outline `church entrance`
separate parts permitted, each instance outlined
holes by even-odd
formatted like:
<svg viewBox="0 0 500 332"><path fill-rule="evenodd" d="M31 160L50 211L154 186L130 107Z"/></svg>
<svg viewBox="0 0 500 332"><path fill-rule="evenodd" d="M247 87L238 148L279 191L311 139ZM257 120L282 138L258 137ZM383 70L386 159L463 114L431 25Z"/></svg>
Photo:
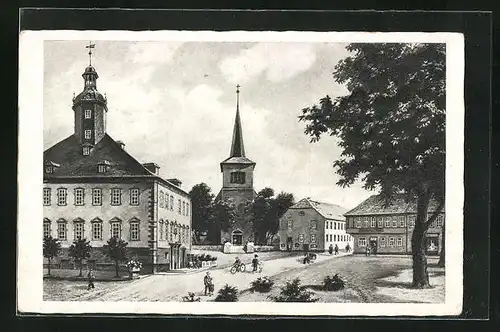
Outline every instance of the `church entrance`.
<svg viewBox="0 0 500 332"><path fill-rule="evenodd" d="M243 241L242 240L242 235L243 235L242 231L238 230L236 230L232 232L232 244L235 245L242 245Z"/></svg>

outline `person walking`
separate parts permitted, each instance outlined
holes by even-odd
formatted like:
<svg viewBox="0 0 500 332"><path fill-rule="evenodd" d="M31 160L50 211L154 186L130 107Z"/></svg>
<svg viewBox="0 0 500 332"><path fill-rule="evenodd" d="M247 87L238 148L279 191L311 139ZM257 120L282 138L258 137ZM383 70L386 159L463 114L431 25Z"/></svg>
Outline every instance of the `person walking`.
<svg viewBox="0 0 500 332"><path fill-rule="evenodd" d="M253 259L252 261L253 271L251 272L257 272L258 268L258 264L259 264L258 260L258 256L259 255L255 254Z"/></svg>
<svg viewBox="0 0 500 332"><path fill-rule="evenodd" d="M89 269L87 276L88 282L88 286L87 288L88 290L93 289L95 288L94 281L94 276L92 272L92 269Z"/></svg>
<svg viewBox="0 0 500 332"><path fill-rule="evenodd" d="M339 248L337 244L335 244L335 250L334 248L335 252L335 255L338 255L339 251Z"/></svg>
<svg viewBox="0 0 500 332"><path fill-rule="evenodd" d="M349 243L348 243L345 248L345 250L348 254L350 252L350 248Z"/></svg>
<svg viewBox="0 0 500 332"><path fill-rule="evenodd" d="M330 255L333 254L333 246L334 245L330 244L328 251Z"/></svg>
<svg viewBox="0 0 500 332"><path fill-rule="evenodd" d="M367 244L365 251L365 255L368 256L370 255L370 248Z"/></svg>
<svg viewBox="0 0 500 332"><path fill-rule="evenodd" d="M208 270L204 278L204 292L205 296L207 296L207 292L210 297L213 293L213 281L209 271L208 273Z"/></svg>

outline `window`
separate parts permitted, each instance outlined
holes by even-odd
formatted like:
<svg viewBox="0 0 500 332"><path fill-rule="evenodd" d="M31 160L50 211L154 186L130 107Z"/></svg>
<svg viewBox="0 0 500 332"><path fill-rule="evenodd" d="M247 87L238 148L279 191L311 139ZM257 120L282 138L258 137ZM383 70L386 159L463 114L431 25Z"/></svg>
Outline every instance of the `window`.
<svg viewBox="0 0 500 332"><path fill-rule="evenodd" d="M381 247L385 247L386 245L386 239L385 237L381 237L380 241L380 245Z"/></svg>
<svg viewBox="0 0 500 332"><path fill-rule="evenodd" d="M74 204L77 205L84 205L84 189L82 188L76 188L74 191Z"/></svg>
<svg viewBox="0 0 500 332"><path fill-rule="evenodd" d="M164 223L161 219L159 222L159 240L164 240Z"/></svg>
<svg viewBox="0 0 500 332"><path fill-rule="evenodd" d="M79 240L84 238L84 223L81 221L79 221L74 223L74 238L75 240Z"/></svg>
<svg viewBox="0 0 500 332"><path fill-rule="evenodd" d="M331 233L329 236L330 243L331 242L333 241L333 237Z"/></svg>
<svg viewBox="0 0 500 332"><path fill-rule="evenodd" d="M440 214L437 218L437 227L442 227L443 223L444 216Z"/></svg>
<svg viewBox="0 0 500 332"><path fill-rule="evenodd" d="M356 228L361 228L362 227L360 218L356 218Z"/></svg>
<svg viewBox="0 0 500 332"><path fill-rule="evenodd" d="M383 218L381 217L377 217L377 223L379 228L382 228L383 226Z"/></svg>
<svg viewBox="0 0 500 332"><path fill-rule="evenodd" d="M232 183L240 184L244 184L245 182L245 173L243 172L233 172L229 175L231 176L230 181Z"/></svg>
<svg viewBox="0 0 500 332"><path fill-rule="evenodd" d="M52 165L49 165L45 166L45 172L49 174L53 173L53 171L54 167Z"/></svg>
<svg viewBox="0 0 500 332"><path fill-rule="evenodd" d="M186 216L189 216L190 214L190 204L188 203L186 203Z"/></svg>
<svg viewBox="0 0 500 332"><path fill-rule="evenodd" d="M287 222L287 227L290 231L292 229L293 225L293 221L292 219L288 219Z"/></svg>
<svg viewBox="0 0 500 332"><path fill-rule="evenodd" d="M338 226L337 222L333 222L333 229L336 230Z"/></svg>
<svg viewBox="0 0 500 332"><path fill-rule="evenodd" d="M164 201L164 207L165 209L169 209L169 196L166 192L165 194Z"/></svg>
<svg viewBox="0 0 500 332"><path fill-rule="evenodd" d="M315 220L311 220L310 223L310 229L312 230L316 230L317 228L317 221Z"/></svg>
<svg viewBox="0 0 500 332"><path fill-rule="evenodd" d="M111 223L111 237L116 237L114 238L120 239L121 237L121 223L116 221L115 221Z"/></svg>
<svg viewBox="0 0 500 332"><path fill-rule="evenodd" d="M51 205L51 188L43 188L43 204L46 206Z"/></svg>
<svg viewBox="0 0 500 332"><path fill-rule="evenodd" d="M385 219L385 227L387 228L391 227L391 220L389 216L386 216Z"/></svg>
<svg viewBox="0 0 500 332"><path fill-rule="evenodd" d="M398 237L397 240L397 245L398 247L402 247L403 245L403 239L402 237Z"/></svg>
<svg viewBox="0 0 500 332"><path fill-rule="evenodd" d="M300 216L304 216L305 214L305 212L304 211L300 211L299 214Z"/></svg>
<svg viewBox="0 0 500 332"><path fill-rule="evenodd" d="M399 219L399 227L405 227L405 216L400 216Z"/></svg>
<svg viewBox="0 0 500 332"><path fill-rule="evenodd" d="M371 228L376 228L376 219L377 218L373 217L371 219Z"/></svg>
<svg viewBox="0 0 500 332"><path fill-rule="evenodd" d="M334 234L333 237L333 241L337 241L337 234Z"/></svg>
<svg viewBox="0 0 500 332"><path fill-rule="evenodd" d="M365 237L362 237L358 238L358 246L361 247L365 247L366 245L366 239Z"/></svg>
<svg viewBox="0 0 500 332"><path fill-rule="evenodd" d="M87 139L91 139L91 130L85 130L84 133L84 138Z"/></svg>
<svg viewBox="0 0 500 332"><path fill-rule="evenodd" d="M121 189L117 188L113 188L111 191L111 205L121 205L121 196L122 194Z"/></svg>
<svg viewBox="0 0 500 332"><path fill-rule="evenodd" d="M84 146L83 149L83 155L89 155L90 153L90 147L86 146Z"/></svg>
<svg viewBox="0 0 500 332"><path fill-rule="evenodd" d="M169 223L170 222L166 221L164 227L165 225L165 238L163 239L168 240L169 240L170 229L169 228Z"/></svg>
<svg viewBox="0 0 500 332"><path fill-rule="evenodd" d="M181 214L181 199L178 199L178 213Z"/></svg>
<svg viewBox="0 0 500 332"><path fill-rule="evenodd" d="M415 225L416 216L415 215L412 215L408 216L408 221L409 227L414 227Z"/></svg>
<svg viewBox="0 0 500 332"><path fill-rule="evenodd" d="M101 173L105 173L107 172L109 163L105 162L103 163L98 164L98 172Z"/></svg>
<svg viewBox="0 0 500 332"><path fill-rule="evenodd" d="M134 241L138 241L139 239L139 223L138 221L134 221L130 223L130 240Z"/></svg>
<svg viewBox="0 0 500 332"><path fill-rule="evenodd" d="M92 111L90 110L85 110L85 119L91 119L92 117Z"/></svg>
<svg viewBox="0 0 500 332"><path fill-rule="evenodd" d="M67 189L65 188L58 188L57 191L58 205L63 206L63 205L67 205Z"/></svg>
<svg viewBox="0 0 500 332"><path fill-rule="evenodd" d="M316 243L316 234L311 234L310 237L310 242L312 243Z"/></svg>
<svg viewBox="0 0 500 332"><path fill-rule="evenodd" d="M186 215L185 210L186 210L185 203L183 200L182 205L182 215Z"/></svg>
<svg viewBox="0 0 500 332"><path fill-rule="evenodd" d="M392 219L392 227L395 228L397 227L397 221L398 217L397 216L393 216Z"/></svg>
<svg viewBox="0 0 500 332"><path fill-rule="evenodd" d="M367 228L369 227L369 217L365 217L363 218L364 220L364 227Z"/></svg>
<svg viewBox="0 0 500 332"><path fill-rule="evenodd" d="M300 243L304 243L304 234L300 234L298 237L298 242Z"/></svg>
<svg viewBox="0 0 500 332"><path fill-rule="evenodd" d="M92 240L102 240L102 230L103 224L102 226L102 221L98 219L97 219L92 222Z"/></svg>
<svg viewBox="0 0 500 332"><path fill-rule="evenodd" d="M165 207L164 204L164 195L163 191L160 191L159 194L159 206L160 208L164 208Z"/></svg>
<svg viewBox="0 0 500 332"><path fill-rule="evenodd" d="M92 204L96 206L98 206L102 205L102 190L99 188L96 188L92 189Z"/></svg>
<svg viewBox="0 0 500 332"><path fill-rule="evenodd" d="M67 233L66 222L64 221L58 221L58 225L57 230L58 239L64 241L67 239Z"/></svg>
<svg viewBox="0 0 500 332"><path fill-rule="evenodd" d="M394 247L395 243L395 238L393 237L389 237L389 241L388 243L389 247Z"/></svg>
<svg viewBox="0 0 500 332"><path fill-rule="evenodd" d="M170 210L173 211L174 207L174 198L171 194L170 199Z"/></svg>
<svg viewBox="0 0 500 332"><path fill-rule="evenodd" d="M139 205L139 189L135 188L131 189L130 190L130 205L135 205L135 206Z"/></svg>
<svg viewBox="0 0 500 332"><path fill-rule="evenodd" d="M327 222L329 221L325 222L325 228L328 229L329 222Z"/></svg>
<svg viewBox="0 0 500 332"><path fill-rule="evenodd" d="M44 238L52 236L51 235L51 224L50 220L46 219L45 219L43 223L43 236Z"/></svg>

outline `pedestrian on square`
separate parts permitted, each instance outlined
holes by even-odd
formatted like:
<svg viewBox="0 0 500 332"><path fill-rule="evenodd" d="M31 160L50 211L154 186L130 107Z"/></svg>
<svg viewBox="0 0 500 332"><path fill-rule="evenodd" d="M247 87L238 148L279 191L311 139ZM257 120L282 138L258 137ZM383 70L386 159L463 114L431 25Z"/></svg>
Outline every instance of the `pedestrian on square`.
<svg viewBox="0 0 500 332"><path fill-rule="evenodd" d="M91 288L93 289L95 288L94 281L94 276L91 269L90 268L87 275L88 283L88 288L86 289L90 290Z"/></svg>
<svg viewBox="0 0 500 332"><path fill-rule="evenodd" d="M347 253L350 252L350 248L349 243L348 243L345 248L345 250Z"/></svg>
<svg viewBox="0 0 500 332"><path fill-rule="evenodd" d="M252 261L253 271L251 272L256 272L258 268L258 256L259 255L255 254L253 259Z"/></svg>
<svg viewBox="0 0 500 332"><path fill-rule="evenodd" d="M367 244L365 251L365 255L368 256L370 255L370 249L368 245Z"/></svg>
<svg viewBox="0 0 500 332"><path fill-rule="evenodd" d="M328 251L330 255L333 254L333 246L334 245L330 244Z"/></svg>
<svg viewBox="0 0 500 332"><path fill-rule="evenodd" d="M204 292L205 296L208 294L210 297L213 293L213 280L210 274L211 273L207 271L207 272L204 278Z"/></svg>
<svg viewBox="0 0 500 332"><path fill-rule="evenodd" d="M335 244L335 255L338 255L339 251L339 248L337 244Z"/></svg>

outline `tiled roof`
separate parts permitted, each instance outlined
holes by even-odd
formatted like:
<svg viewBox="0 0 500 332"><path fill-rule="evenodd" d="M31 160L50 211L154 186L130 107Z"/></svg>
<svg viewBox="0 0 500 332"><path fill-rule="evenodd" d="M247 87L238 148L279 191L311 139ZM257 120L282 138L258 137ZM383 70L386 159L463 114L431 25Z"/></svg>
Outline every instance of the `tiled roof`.
<svg viewBox="0 0 500 332"><path fill-rule="evenodd" d="M244 157L231 157L223 161L222 163L227 164L254 164L256 163L247 158L243 156Z"/></svg>
<svg viewBox="0 0 500 332"><path fill-rule="evenodd" d="M186 192L173 184L149 171L138 161L129 154L114 140L110 136L106 134L103 139L98 142L91 151L89 155L83 155L81 146L74 135L70 136L51 147L44 152L44 164L49 163L56 163L61 166L54 169L52 174L44 174L44 179L47 180L62 178L100 178L104 177L109 178L150 178L157 179L169 186L181 191L186 194ZM109 166L105 174L98 172L98 165L104 163Z"/></svg>
<svg viewBox="0 0 500 332"><path fill-rule="evenodd" d="M324 217L328 219L341 220L345 220L344 214L347 210L347 209L338 205L324 202L315 201L309 198L305 198L290 207L293 209L303 209L312 208L316 210L320 214Z"/></svg>
<svg viewBox="0 0 500 332"><path fill-rule="evenodd" d="M384 206L385 200L379 195L372 195L367 199L353 209L345 213L344 215L349 216L362 215L385 214L393 214L412 213L416 213L416 201L406 203L403 195L399 195L395 196L388 206ZM428 212L432 212L436 210L438 206L437 202L435 200L431 200L428 208ZM443 206L442 212L444 212L444 208Z"/></svg>

